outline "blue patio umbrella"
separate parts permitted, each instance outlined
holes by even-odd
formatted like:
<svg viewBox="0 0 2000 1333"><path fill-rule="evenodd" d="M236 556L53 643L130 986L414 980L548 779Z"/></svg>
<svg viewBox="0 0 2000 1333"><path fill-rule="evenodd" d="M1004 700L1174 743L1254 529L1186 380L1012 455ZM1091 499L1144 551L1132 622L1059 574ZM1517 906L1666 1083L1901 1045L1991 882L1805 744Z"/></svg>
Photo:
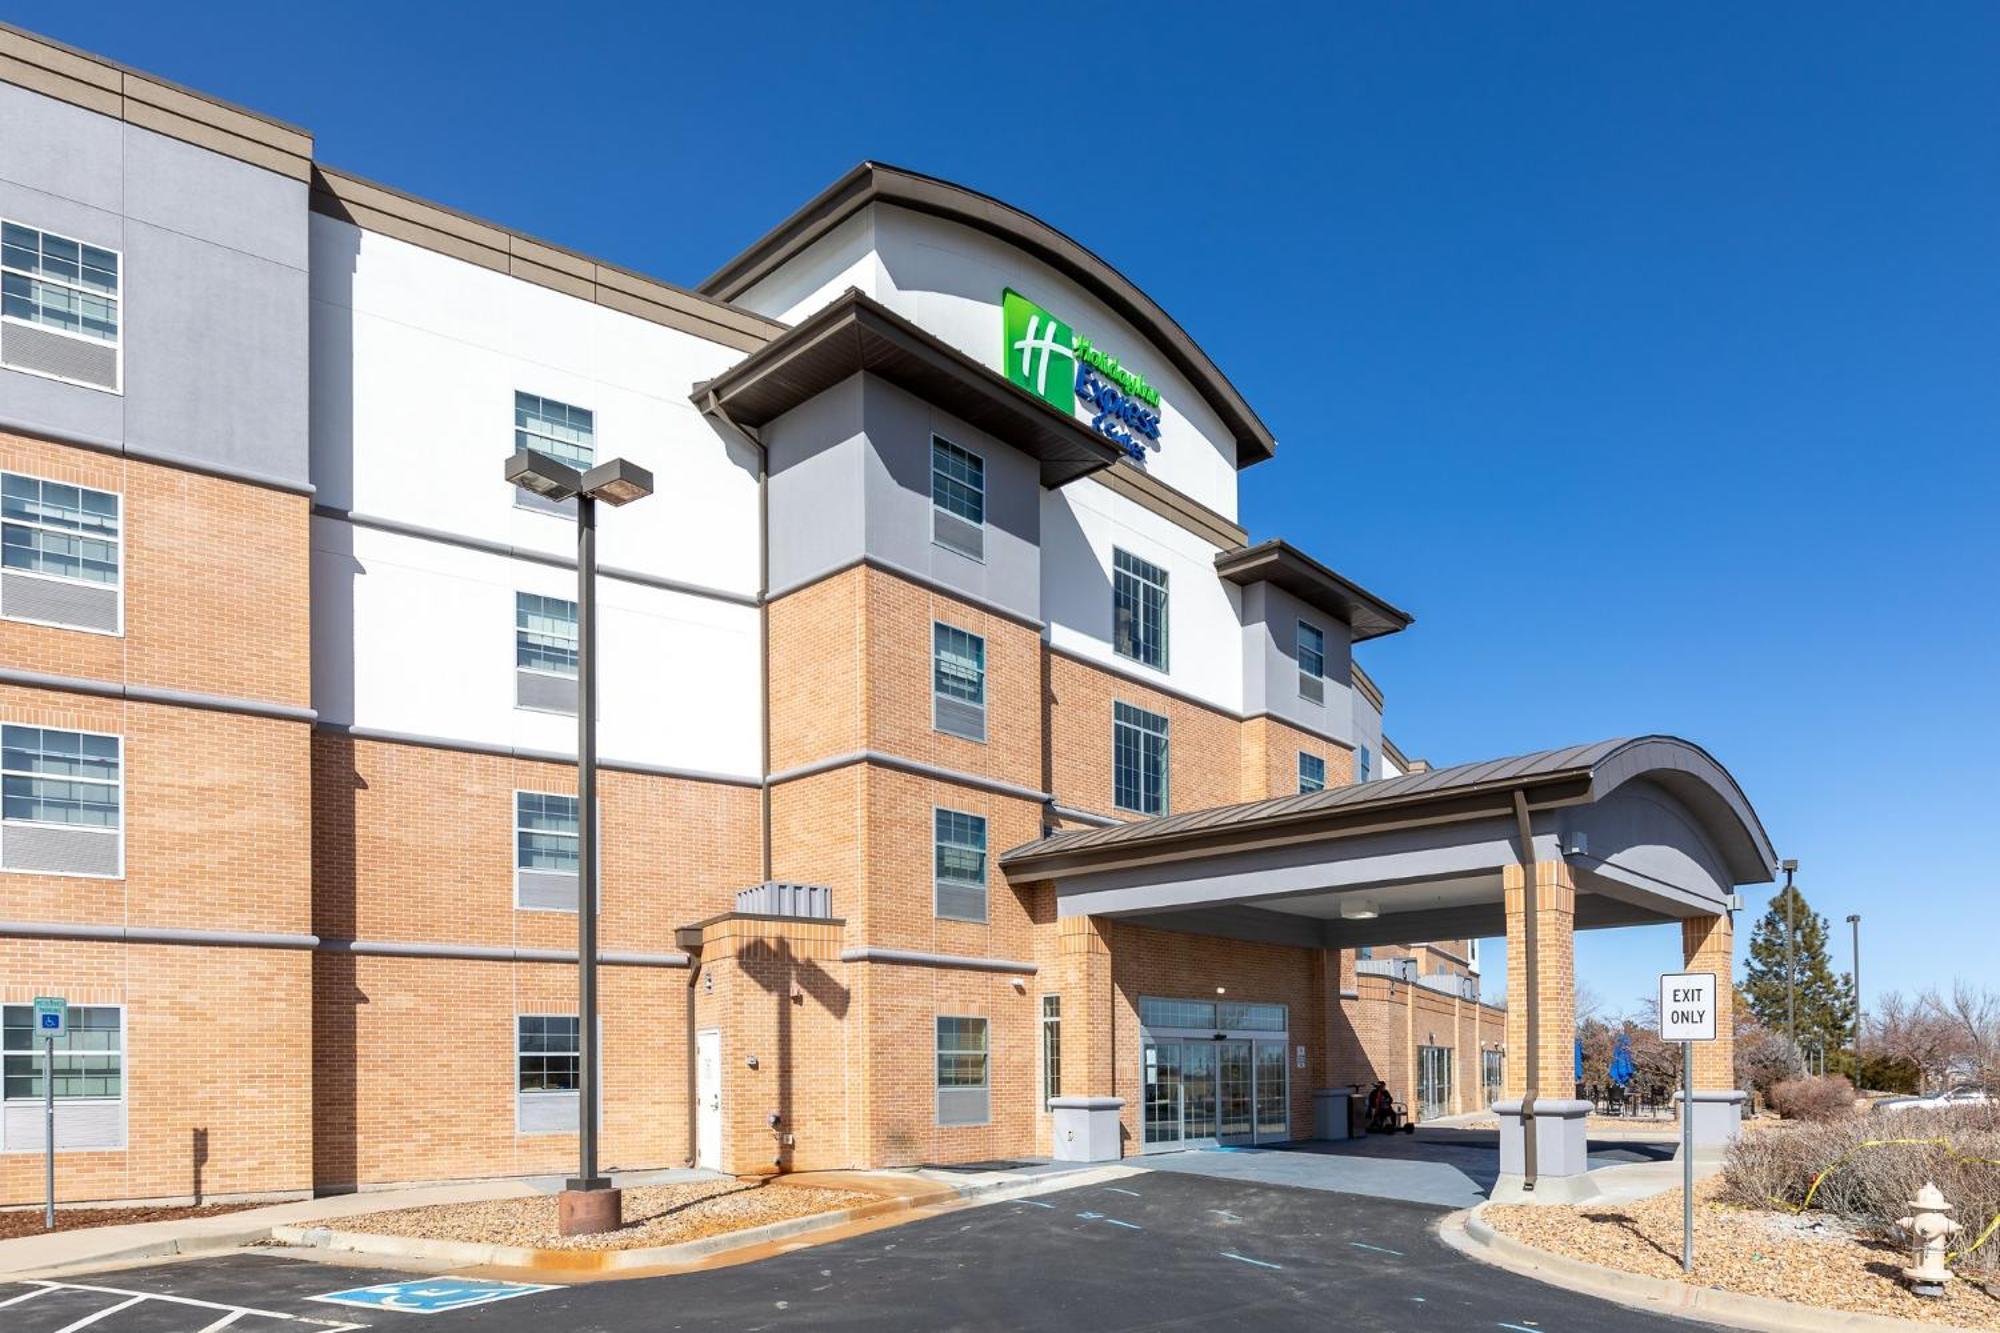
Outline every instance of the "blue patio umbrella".
<svg viewBox="0 0 2000 1333"><path fill-rule="evenodd" d="M1574 1080L1579 1083L1584 1079L1584 1056L1583 1045L1579 1036L1575 1042L1575 1067Z"/></svg>
<svg viewBox="0 0 2000 1333"><path fill-rule="evenodd" d="M1621 1032L1617 1037L1608 1072L1609 1079L1614 1083L1622 1086L1630 1081L1635 1071L1631 1055L1629 1036Z"/></svg>

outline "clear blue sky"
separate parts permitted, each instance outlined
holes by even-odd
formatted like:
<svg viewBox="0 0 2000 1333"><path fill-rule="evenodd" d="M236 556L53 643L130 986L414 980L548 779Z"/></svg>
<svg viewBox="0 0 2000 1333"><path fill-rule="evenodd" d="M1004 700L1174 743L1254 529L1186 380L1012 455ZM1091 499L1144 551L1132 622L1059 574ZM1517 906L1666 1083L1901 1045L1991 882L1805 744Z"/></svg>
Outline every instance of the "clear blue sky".
<svg viewBox="0 0 2000 1333"><path fill-rule="evenodd" d="M1260 7L599 5L139 4L0 4L9 20L312 128L324 161L673 280L693 283L861 157L878 157L989 191L1059 226L1124 270L1188 327L1262 412L1282 443L1278 460L1245 473L1243 514L1256 537L1283 534L1419 617L1415 628L1360 653L1389 694L1389 730L1405 750L1442 764L1621 734L1668 730L1705 744L1740 778L1845 952L1845 913L1863 912L1866 990L1999 975L2000 895L1983 835L1998 830L2000 473L2000 6L1350 4L1267 18ZM1584 936L1582 979L1620 1010L1679 958L1671 931Z"/></svg>

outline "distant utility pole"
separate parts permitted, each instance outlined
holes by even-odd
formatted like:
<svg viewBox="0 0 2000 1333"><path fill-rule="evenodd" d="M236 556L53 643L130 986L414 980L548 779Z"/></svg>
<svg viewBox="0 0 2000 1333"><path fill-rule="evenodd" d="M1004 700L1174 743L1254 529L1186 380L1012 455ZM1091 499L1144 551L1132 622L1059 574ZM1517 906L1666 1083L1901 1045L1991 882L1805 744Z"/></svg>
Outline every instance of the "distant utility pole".
<svg viewBox="0 0 2000 1333"><path fill-rule="evenodd" d="M1796 940L1795 913L1796 897L1793 887L1793 878L1798 866L1797 859L1785 859L1780 863L1785 875L1787 945L1786 952L1787 1010L1788 1039L1794 1052L1799 1051L1796 1026Z"/></svg>
<svg viewBox="0 0 2000 1333"><path fill-rule="evenodd" d="M1861 998L1860 971L1859 927L1861 919L1860 914L1849 914L1846 919L1852 929L1852 973L1855 1009L1853 1034L1856 1059L1856 1073L1858 1078L1863 1026L1862 1022L1863 1014Z"/></svg>

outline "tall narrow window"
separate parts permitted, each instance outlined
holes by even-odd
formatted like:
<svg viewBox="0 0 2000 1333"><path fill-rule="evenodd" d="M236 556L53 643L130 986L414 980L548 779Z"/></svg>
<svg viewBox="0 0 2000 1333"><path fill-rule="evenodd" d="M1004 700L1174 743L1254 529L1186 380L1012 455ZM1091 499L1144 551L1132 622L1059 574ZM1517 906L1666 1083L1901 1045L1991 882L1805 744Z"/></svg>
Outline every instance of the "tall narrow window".
<svg viewBox="0 0 2000 1333"><path fill-rule="evenodd" d="M118 633L122 627L120 498L117 494L10 473L0 474L0 617L105 633Z"/></svg>
<svg viewBox="0 0 2000 1333"><path fill-rule="evenodd" d="M1168 718L1119 701L1114 701L1114 806L1144 815L1160 815L1166 812L1168 799Z"/></svg>
<svg viewBox="0 0 2000 1333"><path fill-rule="evenodd" d="M936 1087L938 1124L945 1126L984 1124L990 1121L988 1020L982 1017L960 1016L939 1016L936 1020Z"/></svg>
<svg viewBox="0 0 2000 1333"><path fill-rule="evenodd" d="M1043 1101L1045 1110L1052 1100L1061 1095L1061 1031L1060 996L1044 995L1041 1001L1041 1014Z"/></svg>
<svg viewBox="0 0 2000 1333"><path fill-rule="evenodd" d="M523 592L516 592L516 639L517 708L573 714L576 710L578 655L578 634L575 602Z"/></svg>
<svg viewBox="0 0 2000 1333"><path fill-rule="evenodd" d="M524 1014L517 1016L516 1067L517 1131L523 1134L571 1133L576 1131L580 1057L579 1020L573 1015Z"/></svg>
<svg viewBox="0 0 2000 1333"><path fill-rule="evenodd" d="M1119 654L1161 671L1168 670L1168 572L1123 550L1113 548L1114 650Z"/></svg>
<svg viewBox="0 0 2000 1333"><path fill-rule="evenodd" d="M1298 756L1298 788L1301 793L1314 792L1323 790L1326 784L1326 764L1323 757L1305 752L1300 752Z"/></svg>
<svg viewBox="0 0 2000 1333"><path fill-rule="evenodd" d="M122 746L119 737L8 724L0 732L0 869L54 874L114 877L122 872Z"/></svg>
<svg viewBox="0 0 2000 1333"><path fill-rule="evenodd" d="M980 456L938 437L932 436L932 460L933 541L976 560L984 559L985 490L984 463Z"/></svg>
<svg viewBox="0 0 2000 1333"><path fill-rule="evenodd" d="M113 392L120 390L121 260L117 252L11 222L0 223L0 365Z"/></svg>
<svg viewBox="0 0 2000 1333"><path fill-rule="evenodd" d="M1354 770L1356 783L1365 783L1372 778L1373 756L1369 747L1361 744L1356 750Z"/></svg>
<svg viewBox="0 0 2000 1333"><path fill-rule="evenodd" d="M516 906L522 910L575 911L577 901L579 829L577 799L573 796L525 791L515 792L515 858Z"/></svg>
<svg viewBox="0 0 2000 1333"><path fill-rule="evenodd" d="M934 911L938 917L983 922L987 916L987 821L978 815L942 809L934 811Z"/></svg>
<svg viewBox="0 0 2000 1333"><path fill-rule="evenodd" d="M532 449L584 471L595 462L594 412L540 396L517 391L515 395L515 449ZM515 506L546 512L567 514L574 513L574 500L554 501L514 486Z"/></svg>
<svg viewBox="0 0 2000 1333"><path fill-rule="evenodd" d="M943 623L934 623L933 696L935 729L978 742L986 740L986 644L982 637Z"/></svg>
<svg viewBox="0 0 2000 1333"><path fill-rule="evenodd" d="M1312 703L1324 703L1325 649L1325 636L1322 630L1302 620L1297 622L1296 649L1299 675L1298 686L1300 697Z"/></svg>

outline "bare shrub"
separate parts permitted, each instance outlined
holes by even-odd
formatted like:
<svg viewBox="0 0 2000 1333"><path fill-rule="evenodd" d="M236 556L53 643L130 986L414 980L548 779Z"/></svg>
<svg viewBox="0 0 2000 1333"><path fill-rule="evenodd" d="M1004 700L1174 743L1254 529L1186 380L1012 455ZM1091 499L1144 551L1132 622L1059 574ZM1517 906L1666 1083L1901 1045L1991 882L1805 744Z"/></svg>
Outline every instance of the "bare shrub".
<svg viewBox="0 0 2000 1333"><path fill-rule="evenodd" d="M1812 1209L1836 1215L1883 1234L1887 1233L1925 1183L1934 1181L1953 1206L1952 1215L1967 1228L1953 1247L1971 1244L2000 1210L2000 1119L2000 1117L2000 1105L1870 1113L1831 1122L1805 1122L1743 1136L1731 1149L1724 1171L1725 1196L1733 1202L1763 1210L1802 1205L1816 1175L1828 1172L1812 1199ZM2000 1274L2000 1234L1958 1263L1961 1269Z"/></svg>
<svg viewBox="0 0 2000 1333"><path fill-rule="evenodd" d="M1770 1089L1769 1097L1771 1104L1783 1118L1790 1120L1829 1121L1843 1118L1855 1112L1855 1094L1853 1086L1845 1077L1803 1077L1780 1082Z"/></svg>

